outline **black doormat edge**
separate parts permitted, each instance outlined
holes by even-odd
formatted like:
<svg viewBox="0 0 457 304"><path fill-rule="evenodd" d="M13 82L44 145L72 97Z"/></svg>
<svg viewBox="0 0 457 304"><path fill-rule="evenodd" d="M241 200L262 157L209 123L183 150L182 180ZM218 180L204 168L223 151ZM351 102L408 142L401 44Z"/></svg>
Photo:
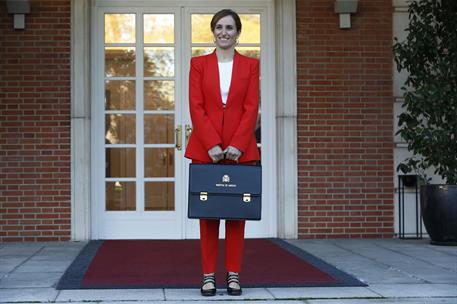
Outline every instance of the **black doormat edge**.
<svg viewBox="0 0 457 304"><path fill-rule="evenodd" d="M85 246L67 269L57 284L56 289L59 290L84 289L81 285L81 282L89 266L96 254L98 250L104 241L102 240L90 240Z"/></svg>

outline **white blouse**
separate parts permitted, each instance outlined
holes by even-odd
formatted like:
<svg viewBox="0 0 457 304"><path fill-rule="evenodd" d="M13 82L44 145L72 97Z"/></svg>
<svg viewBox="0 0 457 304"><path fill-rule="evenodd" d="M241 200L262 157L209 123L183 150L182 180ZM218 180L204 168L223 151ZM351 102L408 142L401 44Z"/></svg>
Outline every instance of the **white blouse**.
<svg viewBox="0 0 457 304"><path fill-rule="evenodd" d="M226 105L227 100L230 87L232 73L233 61L234 60L227 62L218 62L219 72L220 86L220 90L223 104Z"/></svg>

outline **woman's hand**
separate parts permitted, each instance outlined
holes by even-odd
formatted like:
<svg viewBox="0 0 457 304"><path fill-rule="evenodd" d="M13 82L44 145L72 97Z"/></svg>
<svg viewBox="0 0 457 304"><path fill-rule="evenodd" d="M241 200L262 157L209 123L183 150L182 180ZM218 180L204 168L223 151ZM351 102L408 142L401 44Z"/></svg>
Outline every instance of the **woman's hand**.
<svg viewBox="0 0 457 304"><path fill-rule="evenodd" d="M230 160L237 161L239 161L238 160L242 153L240 150L232 146L229 146L222 152L225 153L225 158Z"/></svg>
<svg viewBox="0 0 457 304"><path fill-rule="evenodd" d="M211 159L212 159L213 163L216 163L223 159L224 159L224 153L219 145L217 145L208 150L208 154Z"/></svg>

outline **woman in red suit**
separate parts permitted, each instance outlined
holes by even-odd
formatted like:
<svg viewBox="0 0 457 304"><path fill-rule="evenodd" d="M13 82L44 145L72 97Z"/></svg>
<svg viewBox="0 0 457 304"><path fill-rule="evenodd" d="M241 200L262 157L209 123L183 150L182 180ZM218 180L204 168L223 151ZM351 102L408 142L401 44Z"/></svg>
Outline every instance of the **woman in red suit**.
<svg viewBox="0 0 457 304"><path fill-rule="evenodd" d="M193 163L215 163L219 162L230 163L251 163L260 159L259 153L254 134L258 113L259 101L259 60L241 55L235 49L242 25L239 16L232 10L225 9L216 13L213 17L210 24L216 47L215 51L208 55L195 57L191 59L189 82L189 94L190 112L193 126L193 130L186 150L185 157L192 159ZM240 295L242 291L239 279L243 250L245 220L227 220L225 224L226 230L226 240L225 265L227 272L227 291L229 295ZM200 219L200 237L203 272L203 284L201 290L202 295L211 296L216 294L215 276L219 230L219 220Z"/></svg>

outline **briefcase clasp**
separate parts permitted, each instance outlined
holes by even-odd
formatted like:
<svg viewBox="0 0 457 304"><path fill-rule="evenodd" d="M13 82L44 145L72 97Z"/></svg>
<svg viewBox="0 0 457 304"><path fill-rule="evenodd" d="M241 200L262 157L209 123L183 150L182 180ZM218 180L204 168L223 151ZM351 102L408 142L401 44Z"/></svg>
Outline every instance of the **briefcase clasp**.
<svg viewBox="0 0 457 304"><path fill-rule="evenodd" d="M206 192L200 192L200 200L203 201L207 201L208 197L208 193Z"/></svg>
<svg viewBox="0 0 457 304"><path fill-rule="evenodd" d="M251 202L251 195L248 193L244 193L243 196L243 202L247 202L245 203Z"/></svg>

